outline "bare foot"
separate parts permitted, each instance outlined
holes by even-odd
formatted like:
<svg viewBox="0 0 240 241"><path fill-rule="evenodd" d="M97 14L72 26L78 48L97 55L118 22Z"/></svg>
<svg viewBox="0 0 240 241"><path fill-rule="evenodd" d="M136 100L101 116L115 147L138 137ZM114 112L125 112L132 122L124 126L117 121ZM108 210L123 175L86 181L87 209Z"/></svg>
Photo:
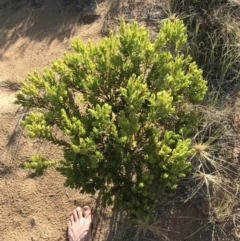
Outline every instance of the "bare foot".
<svg viewBox="0 0 240 241"><path fill-rule="evenodd" d="M89 206L85 206L82 208L78 207L74 210L72 215L71 215L70 219L67 224L68 228L68 237L69 241L90 241L91 235L91 225L92 221L91 216L91 209Z"/></svg>

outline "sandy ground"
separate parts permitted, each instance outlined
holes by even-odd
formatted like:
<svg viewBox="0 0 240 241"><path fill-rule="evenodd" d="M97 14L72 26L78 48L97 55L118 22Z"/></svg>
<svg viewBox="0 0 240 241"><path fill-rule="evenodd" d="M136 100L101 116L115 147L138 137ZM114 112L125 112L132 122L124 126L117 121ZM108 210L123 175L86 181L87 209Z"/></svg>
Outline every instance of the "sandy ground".
<svg viewBox="0 0 240 241"><path fill-rule="evenodd" d="M35 153L40 151L50 157L56 154L55 150L50 146L35 140L30 140L25 136L19 123L24 114L25 110L13 104L15 94L19 87L19 82L26 77L27 72L31 72L36 69L40 71L54 59L61 56L63 52L71 50L69 40L75 36L79 36L84 40L92 39L97 42L101 37L101 30L105 14L108 9L109 4L99 5L92 18L87 16L82 20L79 13L75 10L75 6L70 5L63 8L54 0L47 0L43 7L36 9L26 6L16 10L10 9L10 6L0 6L0 191L0 241L19 240L23 241L46 240L65 240L66 222L70 214L78 202L87 199L76 192L63 187L64 180L55 170L49 170L41 177L37 177L30 171L22 168L22 163Z"/></svg>
<svg viewBox="0 0 240 241"><path fill-rule="evenodd" d="M110 210L103 210L98 207L96 195L89 197L81 195L76 191L63 187L64 179L55 170L50 169L41 177L37 176L31 171L23 168L23 163L33 154L40 152L50 158L55 157L62 154L52 146L38 140L31 140L27 137L19 123L26 111L19 106L13 104L15 94L19 89L19 82L26 77L27 73L36 70L42 71L43 67L48 66L53 59L60 57L64 51L70 51L69 39L78 36L85 41L89 39L97 42L111 29L116 18L120 0L105 0L98 5L95 11L84 15L76 11L75 6L71 4L62 8L56 0L46 0L41 8L34 9L27 5L17 10L11 9L9 4L5 6L0 1L0 241L40 241L47 240L55 241L66 240L66 223L73 209L78 205L89 202L94 206L94 240L121 240L122 234L128 232L125 228L119 227L118 216L112 216ZM176 241L186 240L191 241L205 240L210 241L211 237L208 226L204 226L203 218L199 217L202 207L200 202L197 206L170 206L168 210L158 211L169 218L164 225L168 227L171 240ZM131 17L131 13L127 7L123 7L122 12L126 18ZM146 8L136 8L136 14L142 16ZM143 2L137 0L138 6L142 6ZM229 241L234 239L224 239ZM161 240L157 238L153 240Z"/></svg>

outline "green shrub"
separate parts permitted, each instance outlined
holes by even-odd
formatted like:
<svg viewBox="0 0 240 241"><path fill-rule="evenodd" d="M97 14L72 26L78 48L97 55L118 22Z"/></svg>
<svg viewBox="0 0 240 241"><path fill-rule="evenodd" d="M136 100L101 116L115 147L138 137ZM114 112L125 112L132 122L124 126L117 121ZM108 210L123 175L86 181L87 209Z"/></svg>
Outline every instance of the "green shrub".
<svg viewBox="0 0 240 241"><path fill-rule="evenodd" d="M136 217L143 217L150 213L157 200L158 190L166 187L175 188L180 178L184 177L190 168L189 156L193 151L190 146L190 139L186 138L188 131L195 124L195 115L190 110L189 106L202 100L206 91L206 82L202 77L202 72L192 60L190 56L184 56L181 51L187 41L186 30L181 20L164 21L154 43L149 42L148 31L134 22L128 26L122 19L119 36L112 34L94 46L90 40L86 45L78 39L72 41L73 53L67 54L61 59L54 61L51 68L46 69L42 76L37 72L28 75L28 79L21 83L22 91L18 94L16 103L33 108L22 123L26 128L29 136L33 138L42 138L62 147L64 152L64 160L58 162L57 168L66 178L66 185L78 189L83 193L94 193L101 190L102 198L102 205L111 205L115 208L123 207L132 215ZM31 168L46 168L48 162L37 154L26 166ZM49 162L50 166L55 162Z"/></svg>

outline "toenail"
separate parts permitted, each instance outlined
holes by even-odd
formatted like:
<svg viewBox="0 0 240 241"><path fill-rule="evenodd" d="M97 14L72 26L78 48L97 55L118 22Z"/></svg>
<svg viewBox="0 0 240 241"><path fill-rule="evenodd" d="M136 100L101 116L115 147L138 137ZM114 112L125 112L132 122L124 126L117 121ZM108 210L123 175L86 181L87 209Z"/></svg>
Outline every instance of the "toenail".
<svg viewBox="0 0 240 241"><path fill-rule="evenodd" d="M85 211L91 210L92 209L88 206L84 206L83 209Z"/></svg>

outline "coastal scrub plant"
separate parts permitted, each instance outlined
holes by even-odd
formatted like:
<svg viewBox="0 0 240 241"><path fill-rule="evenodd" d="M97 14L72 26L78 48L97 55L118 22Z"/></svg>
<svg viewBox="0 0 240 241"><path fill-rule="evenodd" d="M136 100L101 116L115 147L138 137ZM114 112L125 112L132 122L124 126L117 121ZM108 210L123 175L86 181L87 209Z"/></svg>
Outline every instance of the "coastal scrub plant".
<svg viewBox="0 0 240 241"><path fill-rule="evenodd" d="M206 83L202 76L202 72L193 61L191 57L182 51L186 44L187 38L186 29L182 21L178 19L164 21L161 25L161 29L154 42L150 42L148 30L135 22L128 24L121 18L119 33L109 35L96 44L91 41L85 43L78 38L71 41L73 52L64 54L63 58L53 61L51 68L45 68L43 75L36 71L28 76L26 80L21 82L21 91L17 95L16 103L31 109L21 124L26 128L29 137L44 139L60 147L63 152L64 160L48 160L39 153L26 162L24 166L37 170L40 174L49 166L55 164L58 171L66 177L65 185L74 188L79 189L81 193L93 194L100 190L102 206L111 205L115 208L125 208L133 218L139 217L144 218L151 214L158 199L158 192L165 187L176 188L180 178L184 177L191 168L189 157L193 152L188 135L196 121L196 115L189 106L201 102L207 90Z"/></svg>

